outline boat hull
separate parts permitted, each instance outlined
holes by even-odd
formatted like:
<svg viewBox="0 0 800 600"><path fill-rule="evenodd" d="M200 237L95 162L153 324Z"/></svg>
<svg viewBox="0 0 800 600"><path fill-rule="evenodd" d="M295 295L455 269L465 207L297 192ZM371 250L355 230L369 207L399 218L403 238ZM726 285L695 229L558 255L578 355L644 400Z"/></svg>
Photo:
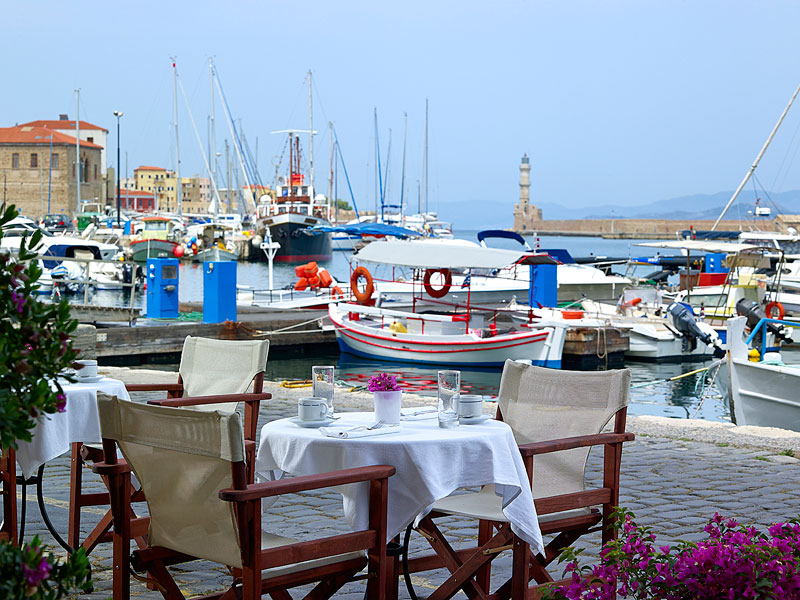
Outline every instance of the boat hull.
<svg viewBox="0 0 800 600"><path fill-rule="evenodd" d="M229 261L235 261L238 259L238 255L227 250L222 249L218 247L211 247L213 248L208 248L191 257L192 262Z"/></svg>
<svg viewBox="0 0 800 600"><path fill-rule="evenodd" d="M131 243L130 247L131 251L131 258L136 262L146 262L148 258L175 258L174 250L178 243L166 240L152 239L147 239Z"/></svg>
<svg viewBox="0 0 800 600"><path fill-rule="evenodd" d="M329 224L324 219L296 213L284 213L269 217L263 221L268 228L273 241L281 245L274 258L275 262L287 262L329 261L332 257L331 233L322 233L312 234L308 232L309 227Z"/></svg>
<svg viewBox="0 0 800 600"><path fill-rule="evenodd" d="M347 304L337 306L329 305L329 315L336 329L337 341L342 351L361 357L398 362L455 366L490 367L502 367L507 359L529 361L535 365L560 369L564 337L564 330L546 326L532 332L517 332L484 339L475 334L456 334L444 335L391 332L386 329L366 326L348 316Z"/></svg>

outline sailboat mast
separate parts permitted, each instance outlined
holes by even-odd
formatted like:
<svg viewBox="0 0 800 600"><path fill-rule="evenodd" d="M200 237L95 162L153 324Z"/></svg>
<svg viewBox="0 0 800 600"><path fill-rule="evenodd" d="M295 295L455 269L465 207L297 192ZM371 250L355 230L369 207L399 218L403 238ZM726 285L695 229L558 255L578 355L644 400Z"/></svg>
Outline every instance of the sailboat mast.
<svg viewBox="0 0 800 600"><path fill-rule="evenodd" d="M180 173L179 135L178 121L177 82L177 71L175 58L173 58L172 67L173 65L174 99L174 114L175 136L176 172L176 187L177 209L177 213L180 218L182 215L182 183Z"/></svg>
<svg viewBox="0 0 800 600"><path fill-rule="evenodd" d="M313 125L312 94L312 73L310 69L308 72L308 97L309 119L309 184L311 189L314 189L314 172L313 149L313 138L314 134ZM313 202L313 198L309 199L314 203Z"/></svg>
<svg viewBox="0 0 800 600"><path fill-rule="evenodd" d="M715 222L710 231L714 231L730 207L736 199L743 188L754 172L789 110L800 91L799 85L788 104L784 110L751 167Z"/></svg>
<svg viewBox="0 0 800 600"><path fill-rule="evenodd" d="M400 195L400 218L402 223L404 208L404 193L405 183L406 161L406 153L407 131L407 113L404 113L404 140L402 164L401 186Z"/></svg>
<svg viewBox="0 0 800 600"><path fill-rule="evenodd" d="M385 168L384 172L383 193L383 197L387 204L390 203L389 196L390 191L389 180L391 172L390 173L392 138L392 131L393 130L389 129L389 138L387 150L387 155Z"/></svg>
<svg viewBox="0 0 800 600"><path fill-rule="evenodd" d="M378 197L376 197L376 204L380 199L380 223L384 222L383 214L384 208L383 187L381 166L380 157L380 151L379 140L378 125L377 108L374 108L375 139L376 143L376 163L377 175ZM376 207L376 215L377 213L377 205Z"/></svg>
<svg viewBox="0 0 800 600"><path fill-rule="evenodd" d="M420 213L423 213L423 206L426 213L428 206L428 99L426 99L425 118L424 141L423 163L422 176L422 189L423 195L420 201Z"/></svg>
<svg viewBox="0 0 800 600"><path fill-rule="evenodd" d="M289 188L289 195L290 197L294 195L294 188L293 184L294 176L294 153L293 155L294 147L293 132L289 131L289 147L290 153L289 162L290 168L288 184Z"/></svg>
<svg viewBox="0 0 800 600"><path fill-rule="evenodd" d="M331 202L335 202L333 185L334 187L334 151L333 130L333 126L332 122L329 122L329 182L327 208L327 217L330 222L331 216Z"/></svg>
<svg viewBox="0 0 800 600"><path fill-rule="evenodd" d="M210 143L210 148L209 157L212 163L211 169L212 173L211 177L213 189L214 212L215 220L219 213L219 196L216 183L217 179L216 164L215 137L215 117L214 98L213 75L213 59L209 57L209 76L210 108L210 133L209 137Z"/></svg>
<svg viewBox="0 0 800 600"><path fill-rule="evenodd" d="M75 122L76 126L76 163L77 185L77 202L76 213L81 211L81 180L82 164L80 154L80 137L79 102L79 89L75 89L76 101L76 118Z"/></svg>

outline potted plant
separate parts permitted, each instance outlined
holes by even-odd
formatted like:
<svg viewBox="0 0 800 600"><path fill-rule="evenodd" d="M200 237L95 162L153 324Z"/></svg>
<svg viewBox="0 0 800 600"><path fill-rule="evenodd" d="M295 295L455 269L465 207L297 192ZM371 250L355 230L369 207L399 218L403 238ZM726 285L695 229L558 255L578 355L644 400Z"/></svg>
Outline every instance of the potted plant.
<svg viewBox="0 0 800 600"><path fill-rule="evenodd" d="M44 414L66 410L66 398L58 381L59 373L72 366L77 355L72 346L70 335L77 326L77 322L70 319L68 303L47 304L37 300L38 281L42 273L34 252L30 250L39 244L41 233L37 233L28 241L22 239L17 256L0 251L0 383L0 452L8 452L17 448L18 440L29 441L37 418ZM74 589L86 591L90 588L88 559L82 549L74 553L64 562L60 562L51 554L44 552L36 536L30 544L19 547L7 541L0 542L0 597L9 599L38 598L50 600L66 597ZM0 239L2 239L2 228L19 214L12 204L0 212Z"/></svg>
<svg viewBox="0 0 800 600"><path fill-rule="evenodd" d="M650 528L637 525L634 515L622 508L615 512L615 528L619 538L607 543L601 551L599 564L579 567L577 561L580 551L570 549L561 556L568 562L564 575L569 579L566 585L549 587L541 597L552 600L609 600L619 597L643 600L709 600L721 598L779 599L800 597L800 523L795 520L770 526L765 533L716 514L703 530L709 536L701 542L681 542L674 546L657 546Z"/></svg>
<svg viewBox="0 0 800 600"><path fill-rule="evenodd" d="M399 424L402 399L402 392L396 380L396 376L391 376L386 373L380 373L370 378L368 386L369 391L373 392L373 397L375 416L376 421L382 421L384 424L391 425Z"/></svg>

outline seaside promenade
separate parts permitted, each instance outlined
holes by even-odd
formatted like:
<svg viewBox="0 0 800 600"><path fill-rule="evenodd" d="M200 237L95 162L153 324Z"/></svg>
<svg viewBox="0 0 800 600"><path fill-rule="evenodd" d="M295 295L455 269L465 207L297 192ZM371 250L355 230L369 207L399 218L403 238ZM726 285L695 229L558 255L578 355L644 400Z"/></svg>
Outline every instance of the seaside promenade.
<svg viewBox="0 0 800 600"><path fill-rule="evenodd" d="M637 434L636 441L626 445L623 453L621 504L635 513L640 524L651 526L659 544L704 539L702 528L715 512L761 528L800 515L800 460L789 455L789 451L800 457L800 434L765 428L741 428L726 424L652 417L629 417L629 430ZM340 496L330 489L312 493L283 496L264 518L264 527L285 536L306 539L347 530ZM57 529L66 536L69 477L69 460L63 456L47 465L44 488L45 503ZM220 590L228 580L227 573L216 565L201 562L174 567L175 578L187 596ZM309 390L288 390L268 381L264 388L275 396L262 404L258 427L271 420L296 415L296 399ZM93 593L76 597L97 600L111 598L111 544L102 544L90 554L95 588ZM476 524L463 518L442 519L442 529L455 547L473 544L477 534ZM176 373L101 367L103 374L129 382L176 381ZM33 490L28 491L26 541L35 534L61 552L41 521ZM371 394L337 391L335 406L337 411L372 410ZM445 570L412 576L419 596L425 596L446 577ZM148 590L143 582L131 580L131 594L138 599L162 598L160 592ZM510 571L510 553L495 560L493 574L498 582L506 579ZM346 585L336 598L363 599L363 582ZM84 535L104 511L99 507L85 509ZM415 533L411 545L411 555L429 551L423 538ZM587 559L596 559L598 534L586 538ZM597 474L602 463L602 451L594 450L590 456L590 471ZM431 403L432 399L404 394L404 401L409 406ZM133 401L162 397L160 393L134 394ZM401 581L400 598L409 597ZM486 410L494 411L495 404L487 404ZM560 566L555 566L553 574L560 575Z"/></svg>

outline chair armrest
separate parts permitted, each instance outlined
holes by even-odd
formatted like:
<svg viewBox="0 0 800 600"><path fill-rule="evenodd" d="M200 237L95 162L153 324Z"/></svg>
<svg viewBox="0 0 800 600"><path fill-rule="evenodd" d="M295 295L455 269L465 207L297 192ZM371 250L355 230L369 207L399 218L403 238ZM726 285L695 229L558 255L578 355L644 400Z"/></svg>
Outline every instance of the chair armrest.
<svg viewBox="0 0 800 600"><path fill-rule="evenodd" d="M218 492L221 500L233 502L248 501L285 494L373 480L386 479L395 473L395 467L387 465L376 465L335 471L327 473L296 477L248 485L244 490L225 489Z"/></svg>
<svg viewBox="0 0 800 600"><path fill-rule="evenodd" d="M179 383L155 383L151 384L126 384L125 387L130 392L164 391L173 392L179 392L183 391L183 385Z"/></svg>
<svg viewBox="0 0 800 600"><path fill-rule="evenodd" d="M125 460L121 460L114 464L108 464L104 462L93 463L91 466L92 471L101 475L110 475L129 472L132 470L129 465Z"/></svg>
<svg viewBox="0 0 800 600"><path fill-rule="evenodd" d="M241 394L231 394L191 397L171 398L156 400L150 400L146 403L153 405L172 407L176 407L200 405L237 402L253 403L272 398L271 393L243 393Z"/></svg>
<svg viewBox="0 0 800 600"><path fill-rule="evenodd" d="M634 440L635 437L633 433L626 432L624 433L604 433L566 438L520 445L519 447L521 454L525 457L544 454L576 448L589 446L609 444L617 444Z"/></svg>

